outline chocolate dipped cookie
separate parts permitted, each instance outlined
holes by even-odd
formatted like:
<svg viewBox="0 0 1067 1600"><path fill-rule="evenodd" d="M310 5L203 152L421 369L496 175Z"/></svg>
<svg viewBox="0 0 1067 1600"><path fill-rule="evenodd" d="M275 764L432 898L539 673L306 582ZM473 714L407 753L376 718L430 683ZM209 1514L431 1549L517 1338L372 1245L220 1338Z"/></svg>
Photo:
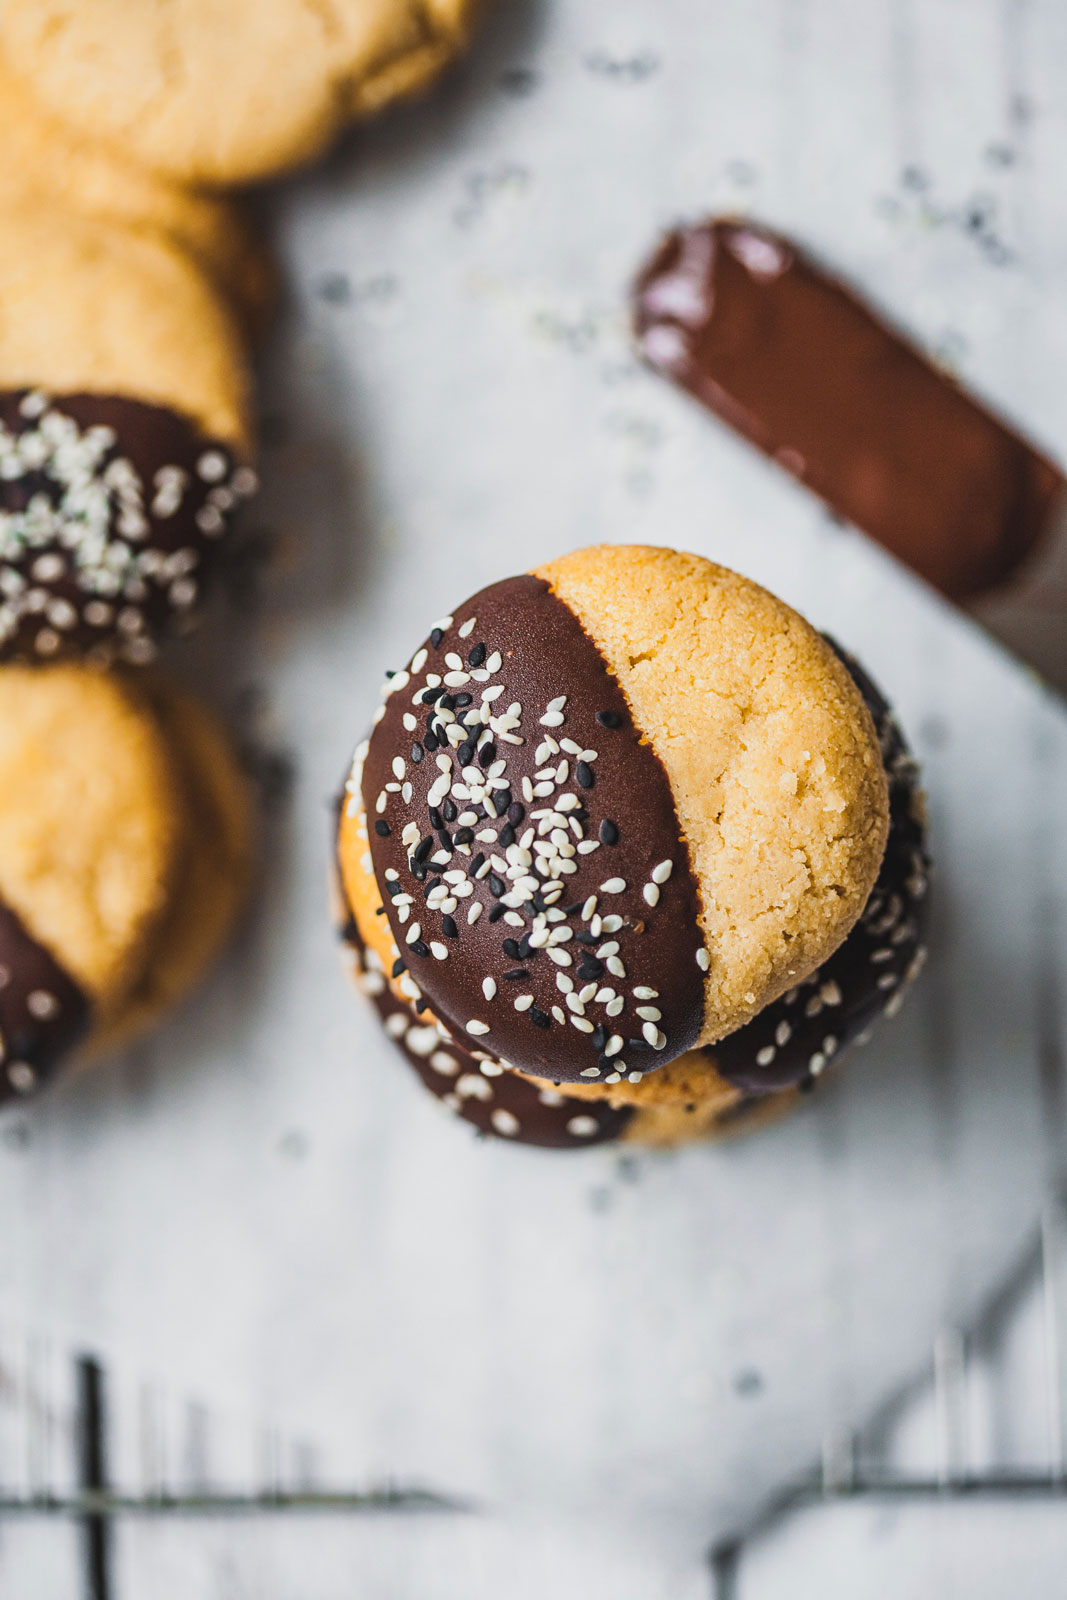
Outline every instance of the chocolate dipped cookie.
<svg viewBox="0 0 1067 1600"><path fill-rule="evenodd" d="M204 709L161 681L129 677L74 664L42 668L0 667L0 1102L29 1095L65 1068L87 1060L144 1029L186 994L202 976L233 925L248 886L253 819L247 787L223 734Z"/></svg>
<svg viewBox="0 0 1067 1600"><path fill-rule="evenodd" d="M190 257L159 235L133 233L55 208L21 207L10 210L0 231L0 660L53 661L70 656L144 664L155 656L161 637L191 626L212 576L235 509L255 489L245 356L228 308Z"/></svg>
<svg viewBox="0 0 1067 1600"><path fill-rule="evenodd" d="M927 863L915 769L875 687L790 608L750 581L696 557L651 548L597 547L488 588L438 624L404 669L390 677L371 737L355 754L337 833L346 940L391 1032L432 1089L483 1131L563 1147L617 1136L667 1142L741 1125L788 1101L897 999L918 961Z"/></svg>

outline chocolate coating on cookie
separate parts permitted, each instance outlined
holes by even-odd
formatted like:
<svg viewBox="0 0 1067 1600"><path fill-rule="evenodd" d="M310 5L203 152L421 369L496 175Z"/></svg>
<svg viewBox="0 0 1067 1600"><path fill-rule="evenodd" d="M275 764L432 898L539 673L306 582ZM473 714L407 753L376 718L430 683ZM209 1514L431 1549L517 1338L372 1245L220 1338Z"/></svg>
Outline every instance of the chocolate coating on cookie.
<svg viewBox="0 0 1067 1600"><path fill-rule="evenodd" d="M859 665L839 651L863 695L877 728L889 784L890 832L879 876L858 923L838 950L809 977L743 1027L707 1049L720 1076L747 1093L761 1095L794 1085L808 1086L834 1057L862 1038L882 1014L894 1014L924 959L929 868L923 800L916 765L884 697Z"/></svg>
<svg viewBox="0 0 1067 1600"><path fill-rule="evenodd" d="M459 1117L473 1125L482 1134L545 1148L574 1149L615 1140L633 1117L631 1108L614 1109L606 1103L573 1099L549 1086L536 1086L495 1063L491 1057L445 1032L392 993L373 953L364 949L354 918L349 918L340 934L355 963L357 979L375 1005L389 1038L398 1046L427 1089Z"/></svg>
<svg viewBox="0 0 1067 1600"><path fill-rule="evenodd" d="M153 658L160 636L184 629L193 618L234 510L255 488L255 475L222 444L205 438L190 421L163 407L111 395L75 394L53 397L38 391L0 391L0 660L42 661L81 656L141 664Z"/></svg>
<svg viewBox="0 0 1067 1600"><path fill-rule="evenodd" d="M0 1102L30 1094L48 1080L86 1034L90 1018L89 999L11 910L0 904Z"/></svg>
<svg viewBox="0 0 1067 1600"><path fill-rule="evenodd" d="M394 938L418 989L450 1029L506 1062L553 1081L608 1080L651 1071L695 1044L703 1024L703 941L699 923L699 894L665 770L633 721L625 695L575 615L541 579L523 575L486 588L437 626L406 668L393 677L368 746L359 750L349 784L351 815L365 805L374 870Z"/></svg>

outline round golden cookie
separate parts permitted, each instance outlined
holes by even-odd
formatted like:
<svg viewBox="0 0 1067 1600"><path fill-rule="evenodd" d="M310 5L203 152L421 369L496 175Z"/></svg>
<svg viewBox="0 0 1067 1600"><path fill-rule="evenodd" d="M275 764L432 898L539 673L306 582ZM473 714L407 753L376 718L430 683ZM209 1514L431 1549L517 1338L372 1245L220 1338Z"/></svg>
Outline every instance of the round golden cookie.
<svg viewBox="0 0 1067 1600"><path fill-rule="evenodd" d="M238 184L266 177L319 155L349 120L372 112L423 87L466 44L479 0L233 0L224 8L212 0L8 0L0 14L0 39L12 64L45 107L83 135L121 146L147 167L196 185Z"/></svg>
<svg viewBox="0 0 1067 1600"><path fill-rule="evenodd" d="M146 948L143 970L107 1030L97 1029L89 1043L94 1053L122 1045L154 1024L197 986L231 933L248 894L253 860L254 812L250 788L225 731L201 703L154 676L143 686L170 753L181 802L182 822L170 902Z"/></svg>
<svg viewBox="0 0 1067 1600"><path fill-rule="evenodd" d="M700 890L701 926L708 955L701 1044L709 1044L736 1030L822 963L846 938L867 902L885 852L889 814L887 781L873 720L849 671L827 641L791 607L751 580L695 555L644 546L601 546L573 552L534 571L577 618L622 687L636 724L664 767Z"/></svg>
<svg viewBox="0 0 1067 1600"><path fill-rule="evenodd" d="M248 458L251 451L246 360L228 305L190 256L160 234L132 231L61 208L27 206L10 209L0 230L0 457L0 658L41 662L73 657L145 664L168 634L187 631L200 612L234 513L257 485Z"/></svg>
<svg viewBox="0 0 1067 1600"><path fill-rule="evenodd" d="M0 212L35 206L63 209L128 231L164 237L189 254L204 268L233 305L250 334L263 332L276 295L275 273L268 252L239 204L193 190L138 165L125 151L74 132L66 123L42 110L18 76L0 58L0 141L5 157L0 167Z"/></svg>
<svg viewBox="0 0 1067 1600"><path fill-rule="evenodd" d="M0 905L18 919L28 936L45 947L87 996L94 1024L108 1021L121 1008L143 968L145 953L169 904L184 820L169 749L153 710L124 680L82 666L58 666L40 670L8 665L0 669ZM0 984L0 1007L7 990Z"/></svg>

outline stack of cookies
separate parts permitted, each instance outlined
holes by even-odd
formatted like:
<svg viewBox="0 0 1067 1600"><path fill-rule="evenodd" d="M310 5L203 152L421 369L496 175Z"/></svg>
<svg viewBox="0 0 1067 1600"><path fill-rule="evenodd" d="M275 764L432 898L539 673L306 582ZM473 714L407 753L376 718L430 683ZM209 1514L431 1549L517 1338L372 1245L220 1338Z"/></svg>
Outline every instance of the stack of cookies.
<svg viewBox="0 0 1067 1600"><path fill-rule="evenodd" d="M233 516L256 488L248 349L268 322L274 290L271 262L230 189L277 174L321 153L344 124L424 85L466 40L473 0L332 0L320 7L289 0L244 0L227 7L224 27L211 0L147 6L136 0L8 0L0 14L0 115L6 156L0 176L0 970L0 1101L30 1092L70 1059L129 1036L195 983L230 930L249 877L253 817L247 787L225 738L209 714L148 671L164 640L193 626L224 558Z"/></svg>

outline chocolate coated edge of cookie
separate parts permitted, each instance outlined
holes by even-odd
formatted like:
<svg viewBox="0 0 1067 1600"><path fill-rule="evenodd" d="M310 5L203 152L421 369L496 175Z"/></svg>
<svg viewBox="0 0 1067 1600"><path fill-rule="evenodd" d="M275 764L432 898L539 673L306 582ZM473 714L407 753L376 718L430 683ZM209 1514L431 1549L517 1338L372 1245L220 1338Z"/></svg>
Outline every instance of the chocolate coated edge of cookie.
<svg viewBox="0 0 1067 1600"><path fill-rule="evenodd" d="M87 995L52 955L29 931L14 912L0 903L0 1106L14 1098L24 1098L50 1081L88 1032L92 1012Z"/></svg>
<svg viewBox="0 0 1067 1600"><path fill-rule="evenodd" d="M358 751L348 793L359 791L368 821L368 845L392 934L414 982L452 1032L469 1034L499 1058L547 1081L615 1080L654 1070L694 1046L703 1026L705 949L700 920L700 892L666 770L634 719L626 695L579 618L543 579L525 573L484 588L445 617L391 681L367 746Z"/></svg>

